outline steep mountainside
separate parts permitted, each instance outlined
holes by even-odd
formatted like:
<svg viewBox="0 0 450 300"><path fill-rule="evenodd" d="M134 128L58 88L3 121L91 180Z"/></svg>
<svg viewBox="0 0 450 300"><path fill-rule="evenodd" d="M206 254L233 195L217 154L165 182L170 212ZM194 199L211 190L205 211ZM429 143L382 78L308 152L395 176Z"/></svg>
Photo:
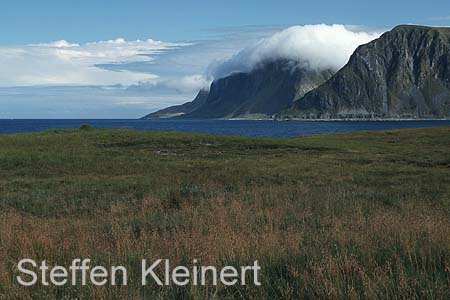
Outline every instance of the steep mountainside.
<svg viewBox="0 0 450 300"><path fill-rule="evenodd" d="M450 28L436 28L403 25L396 28L370 43L359 47L351 57L347 65L324 84L297 100L291 109L280 114L279 117L316 118L444 118L450 117Z"/></svg>
<svg viewBox="0 0 450 300"><path fill-rule="evenodd" d="M235 73L213 82L208 95L202 94L201 101L197 99L181 106L171 107L152 114L144 118L159 118L170 114L174 117L181 118L253 118L268 117L288 108L293 104L293 100L298 98L321 84L331 77L333 72L329 70L318 72L298 67L292 62L284 60L273 62L268 62L248 73Z"/></svg>

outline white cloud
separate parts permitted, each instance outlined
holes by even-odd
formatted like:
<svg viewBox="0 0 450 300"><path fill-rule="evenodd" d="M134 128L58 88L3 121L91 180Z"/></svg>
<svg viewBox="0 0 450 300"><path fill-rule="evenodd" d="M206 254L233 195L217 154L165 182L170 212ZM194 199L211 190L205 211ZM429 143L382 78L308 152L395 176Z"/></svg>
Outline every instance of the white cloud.
<svg viewBox="0 0 450 300"><path fill-rule="evenodd" d="M344 64L356 46L378 36L366 28L337 25L311 25L294 27L283 30L279 27L240 27L220 29L211 32L207 38L189 43L172 43L150 40L127 41L123 38L82 44L73 43L64 40L43 44L16 46L0 46L0 104L4 108L0 113L0 117L82 117L129 118L138 117L158 109L192 100L198 90L208 86L213 75L236 71L249 71L265 59L288 58L303 62L307 61L311 66L336 68ZM220 62L211 64L212 60Z"/></svg>
<svg viewBox="0 0 450 300"><path fill-rule="evenodd" d="M148 62L154 59L153 55L175 48L190 45L185 43L169 43L151 40L141 41L126 41L122 38L114 40L95 42L81 45L68 42L64 40L56 41L51 43L10 47L0 46L0 86L63 85L108 85L121 84L128 85L142 81L149 80L159 77L154 74L143 72L136 72L122 69L108 70L97 66L101 64L119 64L131 62Z"/></svg>
<svg viewBox="0 0 450 300"><path fill-rule="evenodd" d="M50 46L58 48L62 48L77 47L80 45L78 44L70 43L64 40L61 40L50 43L49 46ZM41 44L41 46L45 46L45 44Z"/></svg>
<svg viewBox="0 0 450 300"><path fill-rule="evenodd" d="M212 81L203 75L197 75L199 74L196 75L186 76L176 79L166 81L166 86L170 88L179 89L184 92L200 91L198 90L203 89L209 88L209 86L211 82Z"/></svg>
<svg viewBox="0 0 450 300"><path fill-rule="evenodd" d="M210 84L212 80L203 75L199 74L191 75L159 80L155 80L144 82L128 87L127 91L133 91L143 93L149 93L153 92L158 93L167 93L190 94L196 94L199 90L204 89L208 89Z"/></svg>
<svg viewBox="0 0 450 300"><path fill-rule="evenodd" d="M343 66L348 60L351 55L358 46L369 42L379 37L380 32L373 32L357 31L356 28L347 27L343 25L329 25L322 24L316 25L294 26L281 31L267 38L261 40L255 44L242 50L230 59L221 63L215 63L210 67L210 71L216 79L227 75L234 72L247 72L266 61L280 59L286 59L294 61L313 69L330 69L337 70Z"/></svg>

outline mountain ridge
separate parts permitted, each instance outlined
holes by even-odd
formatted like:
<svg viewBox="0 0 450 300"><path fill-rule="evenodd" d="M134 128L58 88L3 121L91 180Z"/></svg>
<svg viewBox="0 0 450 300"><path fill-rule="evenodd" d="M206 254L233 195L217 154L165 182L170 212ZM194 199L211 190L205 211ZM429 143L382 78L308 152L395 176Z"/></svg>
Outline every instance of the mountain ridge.
<svg viewBox="0 0 450 300"><path fill-rule="evenodd" d="M148 115L143 118L159 118L164 117L202 119L265 118L288 119L319 119L323 120L342 119L450 119L450 27L431 27L416 25L399 25L371 42L359 46L351 56L347 64L336 73L330 70L318 71L300 67L296 62L282 60L265 62L248 73L235 73L215 81L211 84L209 92L201 91L194 101L162 110Z"/></svg>
<svg viewBox="0 0 450 300"><path fill-rule="evenodd" d="M327 80L334 72L330 70L317 71L298 66L296 62L285 60L277 60L260 64L248 73L242 72L233 73L225 77L214 81L211 85L207 96L203 95L202 101L192 101L179 106L170 107L145 116L144 119L160 118L166 116L170 117L169 112L173 118L212 119L220 119L243 118L252 119L269 118L284 109L291 107L294 99L298 98Z"/></svg>
<svg viewBox="0 0 450 300"><path fill-rule="evenodd" d="M351 57L348 63L325 83L294 102L293 107L276 115L279 118L320 119L415 119L450 118L450 28L407 25L399 25L392 30L383 34L380 38L369 43L358 47Z"/></svg>

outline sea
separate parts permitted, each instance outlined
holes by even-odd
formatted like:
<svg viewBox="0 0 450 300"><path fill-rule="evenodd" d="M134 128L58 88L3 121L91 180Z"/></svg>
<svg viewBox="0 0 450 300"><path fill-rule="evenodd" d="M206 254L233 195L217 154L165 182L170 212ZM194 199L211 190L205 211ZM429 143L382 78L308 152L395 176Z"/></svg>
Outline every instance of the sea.
<svg viewBox="0 0 450 300"><path fill-rule="evenodd" d="M368 131L389 130L409 128L426 128L442 126L450 126L450 120L392 121L291 121L251 120L149 120L127 119L0 119L0 134L7 134L40 132L55 129L76 129L85 124L98 128L139 130L146 131L160 131L183 132L200 133L216 135L227 135L249 137L272 138L286 138L310 135L344 133L358 131Z"/></svg>

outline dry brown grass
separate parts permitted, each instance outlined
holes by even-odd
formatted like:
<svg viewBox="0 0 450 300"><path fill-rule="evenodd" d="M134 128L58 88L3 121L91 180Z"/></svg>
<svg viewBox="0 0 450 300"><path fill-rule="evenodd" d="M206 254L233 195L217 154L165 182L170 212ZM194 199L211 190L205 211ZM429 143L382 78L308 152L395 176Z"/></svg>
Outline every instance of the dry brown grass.
<svg viewBox="0 0 450 300"><path fill-rule="evenodd" d="M448 255L450 251L450 220L444 215L431 214L420 207L401 213L386 209L368 217L356 209L354 213L343 217L330 215L316 220L321 226L306 225L313 216L310 207L300 211L297 206L286 206L269 209L253 204L248 205L236 200L212 199L214 204L203 207L184 206L175 212L184 217L178 226L164 230L158 229L138 230L135 225L130 225L130 220L144 222L148 217L157 213L169 215L161 200L146 197L138 207L130 208L123 204L113 205L108 212L99 212L95 219L39 219L11 211L0 214L0 231L1 257L9 258L1 264L0 280L6 288L7 299L37 299L29 289L22 288L12 282L10 267L21 258L28 257L44 259L50 258L53 264L67 264L74 257L93 258L104 264L125 265L137 275L136 259L170 258L174 263L189 264L188 258L198 258L203 264L222 265L226 263L250 262L256 259L262 260L264 267L271 268L270 263L279 262L278 269L271 272L285 272L288 279L284 287L275 294L278 298L295 299L301 295L321 299L358 299L362 297L370 299L385 299L386 294L395 299L422 299L426 294L416 294L421 278L411 279L411 271L432 275L442 273L443 268L450 279ZM139 298L140 287L136 280L127 288L91 288L82 299ZM224 287L219 287L219 293L211 286L202 290L193 291L183 297L200 298L227 292ZM427 298L444 299L449 293L448 286L429 287ZM280 228L280 224L293 217L304 221L305 227ZM249 288L243 292L248 298L261 299L261 290ZM304 260L300 266L293 257L300 254ZM264 284L277 285L270 276ZM48 288L50 295L59 293Z"/></svg>
<svg viewBox="0 0 450 300"><path fill-rule="evenodd" d="M22 209L13 203L0 210L0 299L280 299L450 299L450 234L448 170L440 165L448 156L444 149L448 142L431 148L442 156L432 157L428 151L407 159L439 161L438 166L413 166L398 159L411 151L409 136L398 133L398 139L404 139L404 149L397 149L396 157L392 157L391 146L383 143L384 136L367 141L349 134L341 147L337 142L319 138L299 142L301 147L310 142L309 149L279 157L274 149L259 155L253 152L246 154L231 148L227 162L221 157L215 162L197 158L156 158L155 165L169 167L174 173L163 190L145 192L142 197L132 194L123 201L112 201L106 205L82 202L89 211L72 209L72 203L52 217L34 208ZM183 288L150 286L142 288L139 281L140 261L144 259L168 258L175 264L191 264L194 258L204 264L221 266L247 264L259 259L262 265L263 287L191 287ZM129 287L44 287L22 288L15 281L17 263L21 258L46 259L51 264L67 265L75 258L90 258L100 265L125 265L130 273ZM69 191L52 184L50 190L61 196L74 197ZM331 146L342 148L321 154L310 148ZM2 182L3 195L12 195L11 180ZM133 180L155 180L152 176L139 173ZM86 194L100 187L96 182L82 190ZM91 176L107 167L92 165ZM124 189L137 189L132 181L125 181ZM16 175L19 187L28 179ZM197 171L183 175L188 165ZM119 150L112 157L119 157L129 150ZM41 183L23 193L32 193ZM247 170L240 169L242 165L255 168ZM86 176L77 174L64 180ZM50 183L62 179L50 177ZM216 163L224 169L214 169ZM115 173L124 178L118 169ZM95 194L91 201L99 199ZM425 131L428 138L433 134Z"/></svg>

